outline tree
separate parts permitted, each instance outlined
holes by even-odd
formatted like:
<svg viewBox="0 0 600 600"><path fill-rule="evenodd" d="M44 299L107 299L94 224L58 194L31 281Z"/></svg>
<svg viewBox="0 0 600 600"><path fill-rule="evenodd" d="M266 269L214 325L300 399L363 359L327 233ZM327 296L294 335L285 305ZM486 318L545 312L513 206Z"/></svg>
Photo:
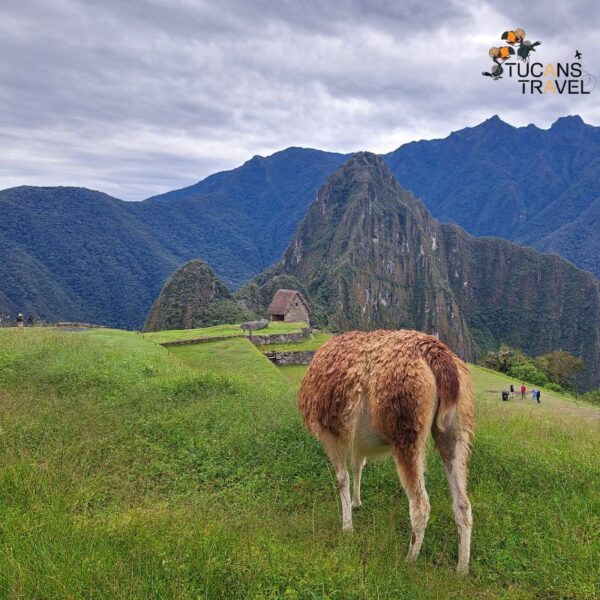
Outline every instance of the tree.
<svg viewBox="0 0 600 600"><path fill-rule="evenodd" d="M573 387L573 380L583 367L583 361L579 358L563 350L557 350L552 352L536 357L535 362L537 368L548 376L550 380L566 388Z"/></svg>
<svg viewBox="0 0 600 600"><path fill-rule="evenodd" d="M513 349L503 343L497 351L490 351L482 358L481 363L488 368L504 373L508 373L512 368L523 365L533 365L532 359L519 350Z"/></svg>
<svg viewBox="0 0 600 600"><path fill-rule="evenodd" d="M537 369L531 362L527 364L522 364L513 366L508 370L508 374L516 379L529 382L535 385L543 386L549 383L546 374Z"/></svg>
<svg viewBox="0 0 600 600"><path fill-rule="evenodd" d="M600 405L600 388L594 390L592 390L581 396L580 398L586 401L596 404Z"/></svg>

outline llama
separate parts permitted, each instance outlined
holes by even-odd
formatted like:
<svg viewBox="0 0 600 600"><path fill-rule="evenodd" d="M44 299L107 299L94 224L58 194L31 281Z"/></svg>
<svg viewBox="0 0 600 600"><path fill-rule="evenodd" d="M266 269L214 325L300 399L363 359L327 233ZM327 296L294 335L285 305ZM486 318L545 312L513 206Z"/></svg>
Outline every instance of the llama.
<svg viewBox="0 0 600 600"><path fill-rule="evenodd" d="M408 497L412 532L406 559L413 562L418 557L430 512L430 505L424 482L425 449L428 432L432 432L437 450L442 458L453 501L453 508L459 535L458 573L468 573L472 519L470 502L466 491L468 464L473 424L473 411L471 381L467 366L435 337L411 330L387 331L381 330L369 333L353 331L331 338L315 355L303 379L298 398L300 410L306 427L322 444L335 469L341 497L343 530L352 530L352 508L361 507L360 487L362 470L366 460L392 452L401 483ZM351 499L348 461L353 471L354 485Z"/></svg>

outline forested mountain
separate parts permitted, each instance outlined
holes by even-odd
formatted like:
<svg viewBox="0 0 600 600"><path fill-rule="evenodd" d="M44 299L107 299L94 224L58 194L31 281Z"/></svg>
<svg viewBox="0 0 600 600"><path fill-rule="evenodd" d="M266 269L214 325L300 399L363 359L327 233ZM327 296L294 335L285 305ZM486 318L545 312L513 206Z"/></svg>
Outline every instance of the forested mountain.
<svg viewBox="0 0 600 600"><path fill-rule="evenodd" d="M15 314L17 310L45 320L78 320L124 327L140 323L143 318L143 309L147 310L158 294L163 281L180 264L181 259L166 250L129 210L129 204L101 193L79 188L45 188L19 187L0 192L0 312Z"/></svg>
<svg viewBox="0 0 600 600"><path fill-rule="evenodd" d="M532 126L518 128L510 126L495 116L476 127L463 129L442 140L423 141L410 143L385 156L386 161L401 184L424 201L431 214L441 221L457 223L476 236L494 236L514 241L549 252L556 252L600 278L599 231L594 225L600 221L600 128L587 125L578 116L564 117L557 120L548 131Z"/></svg>
<svg viewBox="0 0 600 600"><path fill-rule="evenodd" d="M189 190L168 202L159 197L139 203L124 202L101 193L85 189L62 187L53 188L21 187L0 191L0 314L31 313L44 320L81 320L121 327L139 328L169 275L178 267L191 259L203 257L228 287L235 288L277 260L323 179L344 160L344 156L311 150L291 148L267 158L255 157L237 169L210 177L196 187L201 191Z"/></svg>
<svg viewBox="0 0 600 600"><path fill-rule="evenodd" d="M327 176L345 161L345 156L308 149L290 148L266 158L255 156L239 168L211 176L194 186L152 198L142 203L128 203L129 211L154 232L155 237L163 247L186 260L201 257L213 268L220 279L230 288L236 288L279 258L319 187Z"/></svg>
<svg viewBox="0 0 600 600"><path fill-rule="evenodd" d="M279 263L256 279L239 293L249 301L260 296L256 291L276 277L295 278L300 289L306 290L324 325L338 329L414 328L437 335L463 357L471 360L484 350L504 341L533 355L561 348L583 357L586 366L580 382L587 386L600 384L600 281L558 256L551 256L496 238L475 238L454 224L441 224L430 215L425 206L402 188L382 159L371 153L357 153L329 178L319 192Z"/></svg>
<svg viewBox="0 0 600 600"><path fill-rule="evenodd" d="M228 290L218 279L210 267L201 260L196 259L189 262L178 269L168 280L152 307L144 326L144 331L152 331L176 329L188 329L216 325L222 323L234 323L252 319L255 315L246 310L235 301Z"/></svg>
<svg viewBox="0 0 600 600"><path fill-rule="evenodd" d="M235 289L279 259L322 183L347 159L345 155L291 147L266 158L256 156L237 169L213 175L195 185L132 204L87 189L21 187L0 191L0 313L31 312L43 319L82 319L115 326L140 327L169 274L182 264L197 257L203 258L230 289ZM423 200L434 216L444 221L457 222L474 235L497 235L564 256L600 276L599 128L584 124L577 116L559 119L549 131L534 127L514 128L495 117L476 127L463 129L444 139L409 143L384 156L396 178Z"/></svg>

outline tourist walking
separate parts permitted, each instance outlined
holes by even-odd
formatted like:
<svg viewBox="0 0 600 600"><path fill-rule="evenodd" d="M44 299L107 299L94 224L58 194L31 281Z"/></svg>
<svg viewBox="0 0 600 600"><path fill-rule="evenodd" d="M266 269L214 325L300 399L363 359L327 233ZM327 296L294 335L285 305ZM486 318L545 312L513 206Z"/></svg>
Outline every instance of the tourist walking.
<svg viewBox="0 0 600 600"><path fill-rule="evenodd" d="M537 390L536 395L537 402L538 404L542 401L540 399L541 397L541 391L539 390Z"/></svg>
<svg viewBox="0 0 600 600"><path fill-rule="evenodd" d="M20 328L24 327L24 317L22 313L20 313L17 315L16 322L16 327Z"/></svg>
<svg viewBox="0 0 600 600"><path fill-rule="evenodd" d="M536 401L537 397L537 392L536 388L533 388L530 393L531 395L531 399L532 401Z"/></svg>
<svg viewBox="0 0 600 600"><path fill-rule="evenodd" d="M510 386L510 397L515 397L515 391L514 384L511 383Z"/></svg>
<svg viewBox="0 0 600 600"><path fill-rule="evenodd" d="M526 387L524 383L523 382L520 389L521 393L521 398L524 399L525 399L526 391L527 391Z"/></svg>

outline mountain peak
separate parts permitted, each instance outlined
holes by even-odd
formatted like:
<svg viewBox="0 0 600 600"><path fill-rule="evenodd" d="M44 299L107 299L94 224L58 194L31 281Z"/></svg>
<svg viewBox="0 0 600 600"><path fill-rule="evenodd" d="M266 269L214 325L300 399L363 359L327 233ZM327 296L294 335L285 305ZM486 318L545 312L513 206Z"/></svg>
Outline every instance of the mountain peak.
<svg viewBox="0 0 600 600"><path fill-rule="evenodd" d="M355 153L346 161L342 167L344 169L348 168L349 169L369 167L381 168L386 166L382 158L375 154L369 151L360 151Z"/></svg>
<svg viewBox="0 0 600 600"><path fill-rule="evenodd" d="M163 329L189 329L198 327L215 325L224 322L237 322L253 317L235 302L225 285L220 281L211 268L202 259L193 259L178 268L169 278L151 309L144 327L144 331L157 331Z"/></svg>
<svg viewBox="0 0 600 600"><path fill-rule="evenodd" d="M559 117L551 126L550 130L569 131L577 130L586 125L582 118L578 115L567 115L569 116Z"/></svg>
<svg viewBox="0 0 600 600"><path fill-rule="evenodd" d="M483 123L493 124L500 123L504 123L500 117L496 114L494 114L494 115L485 120Z"/></svg>
<svg viewBox="0 0 600 600"><path fill-rule="evenodd" d="M329 177L319 191L315 202L309 209L307 216L314 210L318 216L311 227L322 226L331 219L335 221L339 220L343 212L355 208L360 211L376 205L381 209L386 210L399 204L410 210L420 212L419 204L415 200L410 193L403 189L382 157L371 152L363 151L354 154Z"/></svg>
<svg viewBox="0 0 600 600"><path fill-rule="evenodd" d="M334 175L338 179L350 180L356 183L364 183L377 181L384 184L392 183L397 185L395 178L383 158L378 155L368 151L361 151L352 155L338 170Z"/></svg>
<svg viewBox="0 0 600 600"><path fill-rule="evenodd" d="M496 131L501 129L505 130L514 129L514 127L504 121L496 114L482 122L478 127L490 130Z"/></svg>

